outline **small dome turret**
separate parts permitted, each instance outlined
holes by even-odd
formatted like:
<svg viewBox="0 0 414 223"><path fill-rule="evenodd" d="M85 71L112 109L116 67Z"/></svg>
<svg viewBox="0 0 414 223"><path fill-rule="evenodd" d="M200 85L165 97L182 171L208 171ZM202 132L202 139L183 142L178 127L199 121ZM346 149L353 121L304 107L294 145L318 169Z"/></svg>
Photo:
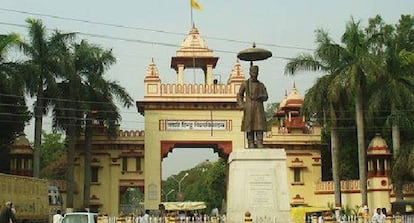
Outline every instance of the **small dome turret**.
<svg viewBox="0 0 414 223"><path fill-rule="evenodd" d="M369 144L367 151L367 154L370 155L389 155L390 153L390 151L386 142L381 136L378 132Z"/></svg>
<svg viewBox="0 0 414 223"><path fill-rule="evenodd" d="M13 144L15 146L30 146L30 143L25 134L20 134L15 140Z"/></svg>
<svg viewBox="0 0 414 223"><path fill-rule="evenodd" d="M283 117L285 114L289 113L294 116L298 116L301 108L303 104L303 99L299 94L296 88L295 84L294 83L292 89L289 94L285 93L285 97L283 101L280 103L275 116L279 117Z"/></svg>
<svg viewBox="0 0 414 223"><path fill-rule="evenodd" d="M287 97L286 98L286 103L285 107L293 109L295 108L299 109L302 107L303 103L303 99L299 94L296 88L295 84L293 84L293 87L291 91Z"/></svg>

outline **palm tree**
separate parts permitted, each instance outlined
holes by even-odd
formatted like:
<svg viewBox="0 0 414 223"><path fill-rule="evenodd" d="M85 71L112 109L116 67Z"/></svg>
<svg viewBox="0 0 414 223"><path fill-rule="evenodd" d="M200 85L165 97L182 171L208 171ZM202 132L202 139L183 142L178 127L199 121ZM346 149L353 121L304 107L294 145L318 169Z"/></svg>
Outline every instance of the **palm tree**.
<svg viewBox="0 0 414 223"><path fill-rule="evenodd" d="M75 149L77 141L80 135L80 131L83 119L83 105L81 102L83 93L81 86L81 77L76 73L73 70L69 63L62 71L64 79L61 82L57 83L58 95L54 92L45 91L45 94L49 100L45 101L45 104L49 106L53 106L52 114L53 122L53 128L65 131L67 143L67 162L66 181L67 189L66 208L73 208L74 198L74 191L75 187L74 182L74 167ZM72 58L70 54L66 54L66 61L70 61Z"/></svg>
<svg viewBox="0 0 414 223"><path fill-rule="evenodd" d="M9 48L13 46L13 45L17 45L20 40L20 38L18 34L12 33L13 34L4 35L0 35L0 60L2 68L3 70L3 66L7 64L5 61L5 58Z"/></svg>
<svg viewBox="0 0 414 223"><path fill-rule="evenodd" d="M56 92L56 78L59 77L58 68L63 60L61 59L62 55L61 53L65 51L67 41L73 38L73 34L63 34L57 31L55 31L48 39L45 27L40 20L32 19L27 19L26 21L29 25L29 42L21 42L20 47L24 54L29 58L25 63L25 68L24 72L26 76L26 89L32 97L36 96L36 100L34 108L35 122L35 128L33 173L34 177L39 177L40 159L39 152L41 141L43 115L46 111L44 100L44 94L45 90L52 92Z"/></svg>
<svg viewBox="0 0 414 223"><path fill-rule="evenodd" d="M341 86L339 75L329 74L318 79L313 87L309 89L305 96L304 110L309 114L319 114L319 120L326 121L327 126L330 131L332 166L332 172L334 184L335 206L340 207L342 206L341 193L341 174L339 166L340 162L339 158L340 146L340 135L339 128L343 114L342 114L346 109L346 105L349 100L345 92L344 86ZM326 111L329 115L329 121L324 120L325 115L322 113ZM322 98L328 99L326 101L320 99Z"/></svg>
<svg viewBox="0 0 414 223"><path fill-rule="evenodd" d="M20 65L18 62L10 61L7 60L7 54L9 49L17 46L20 41L19 35L13 33L6 35L0 35L0 126L3 126L0 130L0 147L9 143L16 138L17 134L23 132L25 123L30 120L30 115L27 109L24 97L24 81L19 71Z"/></svg>
<svg viewBox="0 0 414 223"><path fill-rule="evenodd" d="M114 103L114 96L121 102L124 107L129 107L133 105L133 100L123 87L122 87L116 82L106 80L103 75L116 60L112 53L112 51L103 49L98 46L90 44L86 41L83 41L74 47L75 51L74 54L77 59L75 62L75 67L82 72L79 73L83 80L82 87L86 94L84 112L85 120L85 145L84 180L84 192L83 203L84 207L89 207L91 174L91 166L92 124L93 126L92 120L96 120L102 124L108 126L110 136L114 136L117 125L121 118L118 108Z"/></svg>
<svg viewBox="0 0 414 223"><path fill-rule="evenodd" d="M353 18L347 23L346 28L341 40L343 44L340 45L331 41L327 34L321 35L322 30L317 32L317 40L318 45L316 51L318 56L321 56L322 61L330 65L328 66L336 72L333 72L340 76L340 81L354 98L357 130L358 152L359 174L362 204L367 204L366 155L365 145L363 100L364 96L364 90L366 86L366 67L374 63L372 56L368 53L369 39L361 29L359 22L355 22ZM313 64L312 61L304 61L305 68L309 70L315 70L322 69L319 64ZM324 39L330 40L325 42ZM291 68L287 67L287 71Z"/></svg>
<svg viewBox="0 0 414 223"><path fill-rule="evenodd" d="M317 38L318 48L315 52L314 56L307 54L301 55L291 60L288 63L285 68L285 73L290 74L295 74L300 70L307 70L327 72L327 75L317 79L316 83L306 92L303 109L309 115L315 115L324 126L328 125L330 130L331 142L332 165L332 169L334 185L335 203L336 207L341 207L341 191L339 167L339 135L337 127L338 128L340 112L344 109L340 106L347 100L344 100L344 92L341 80L341 76L337 73L336 61L332 60L329 54L327 56L324 47L332 42L325 31L322 30L317 30ZM325 112L328 112L329 116L329 121L325 122ZM328 99L325 101L320 99L322 98Z"/></svg>
<svg viewBox="0 0 414 223"><path fill-rule="evenodd" d="M365 90L367 84L366 67L374 67L371 65L376 63L372 56L368 51L368 47L370 42L368 37L365 34L360 27L360 23L352 20L347 24L345 32L342 37L343 47L337 47L338 51L334 52L337 56L337 58L342 64L342 72L345 80L348 84L354 98L355 108L358 150L359 174L361 194L361 200L363 205L368 204L367 197L367 178L366 174L367 170L365 141L364 122L364 106L363 101L365 94L364 90Z"/></svg>
<svg viewBox="0 0 414 223"><path fill-rule="evenodd" d="M391 127L394 159L396 158L401 145L400 132L400 127L412 122L412 115L403 111L412 109L414 102L414 84L413 73L414 61L406 60L406 56L413 55L414 43L409 41L408 35L414 31L414 17L408 16L402 16L400 21L396 28L390 25L385 25L380 16L370 20L370 25L368 29L371 32L377 32L379 37L375 43L373 51L378 53L382 61L381 66L374 70L372 91L369 102L369 111L372 113L387 113L387 122ZM397 200L402 200L402 193L398 193ZM385 101L390 103L383 103Z"/></svg>
<svg viewBox="0 0 414 223"><path fill-rule="evenodd" d="M59 127L66 131L68 142L67 158L68 162L67 181L67 207L73 207L74 177L74 157L76 144L80 135L82 125L85 125L85 146L83 198L83 207L89 208L91 172L91 152L92 130L92 121L97 120L112 128L108 128L112 131L120 119L120 114L114 102L113 95L115 95L124 105L128 107L132 105L132 98L126 93L125 89L120 86L115 82L107 81L102 74L115 62L115 58L110 50L104 50L97 46L90 44L86 41L81 41L81 44L74 44L71 51L67 52L65 61L67 61L62 71L64 79L58 85L60 98L49 102L54 105L53 114L55 127Z"/></svg>

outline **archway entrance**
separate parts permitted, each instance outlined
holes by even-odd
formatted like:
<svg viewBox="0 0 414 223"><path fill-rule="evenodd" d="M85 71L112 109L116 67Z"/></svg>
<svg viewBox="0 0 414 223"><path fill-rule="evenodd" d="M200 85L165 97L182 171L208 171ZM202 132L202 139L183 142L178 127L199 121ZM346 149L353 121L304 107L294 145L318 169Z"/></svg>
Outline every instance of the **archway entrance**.
<svg viewBox="0 0 414 223"><path fill-rule="evenodd" d="M168 177L176 175L183 171L188 170L203 163L209 162L215 162L219 160L224 160L220 158L218 153L217 153L211 148L174 148L167 156L162 159L162 181L167 180Z"/></svg>
<svg viewBox="0 0 414 223"><path fill-rule="evenodd" d="M146 131L145 138L145 161L144 165L145 181L145 209L156 209L161 202L161 185L162 159L166 157L173 149L188 148L198 149L205 148L212 148L215 153L226 161L231 152L237 148L239 149L244 148L244 140L243 133L238 129L233 131L232 120L241 120L241 115L239 110L232 111L222 110L214 110L214 115L223 125L221 130L215 129L211 132L210 130L192 129L169 130L165 123L169 121L164 119L178 112L173 110L160 110L147 112L145 116L149 115L151 122L145 123L148 127L153 129L158 121L158 130L154 131ZM183 126L183 123L194 122L206 112L201 110L189 110L184 113L190 118L181 120L175 119L173 123L179 123ZM229 120L223 120L224 117L232 118ZM208 122L204 120L199 120L199 122Z"/></svg>
<svg viewBox="0 0 414 223"><path fill-rule="evenodd" d="M138 112L145 116L145 162L144 166L145 182L145 209L157 209L161 201L161 161L174 148L212 148L222 157L226 159L232 150L244 148L244 137L240 129L242 114L241 107L237 104L236 95L241 85L245 79L240 64L236 63L229 75L227 82L223 84L213 80L214 75L213 71L219 58L214 56L212 50L207 48L207 43L200 37L197 27L193 27L182 43L176 54L171 60L171 67L176 71L176 83L162 83L155 62L151 60L144 81L144 99L137 102ZM189 84L184 82L185 69L201 69L204 83L195 83Z"/></svg>

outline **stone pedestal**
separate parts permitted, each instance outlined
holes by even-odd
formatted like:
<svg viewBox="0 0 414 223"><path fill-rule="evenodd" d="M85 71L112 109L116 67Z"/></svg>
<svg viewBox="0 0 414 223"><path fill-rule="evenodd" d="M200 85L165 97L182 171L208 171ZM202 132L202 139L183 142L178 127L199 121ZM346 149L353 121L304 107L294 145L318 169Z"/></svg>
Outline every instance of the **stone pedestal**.
<svg viewBox="0 0 414 223"><path fill-rule="evenodd" d="M270 223L286 223L291 222L290 215L289 193L287 183L286 154L284 149L243 149L234 151L230 154L228 162L229 166L229 174L227 196L227 223L239 223L244 221L244 215L247 211L251 213L252 221L260 221L260 219L265 219Z"/></svg>

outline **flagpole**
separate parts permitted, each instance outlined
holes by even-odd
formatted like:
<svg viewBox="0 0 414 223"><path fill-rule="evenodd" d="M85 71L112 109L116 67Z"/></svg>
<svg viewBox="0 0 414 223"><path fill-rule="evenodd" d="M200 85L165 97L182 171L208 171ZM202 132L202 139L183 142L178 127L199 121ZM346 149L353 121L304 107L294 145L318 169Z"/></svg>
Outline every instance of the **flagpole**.
<svg viewBox="0 0 414 223"><path fill-rule="evenodd" d="M192 53L193 59L192 57L193 63L193 83L196 84L196 77L195 62L195 52L193 44L192 47ZM195 26L193 18L193 7L191 6L190 5L191 9L191 29L195 28Z"/></svg>
<svg viewBox="0 0 414 223"><path fill-rule="evenodd" d="M193 15L193 8L191 2L191 0L190 1L190 11L191 9L190 13L191 17L191 22L190 27L193 27L194 26Z"/></svg>
<svg viewBox="0 0 414 223"><path fill-rule="evenodd" d="M191 29L195 27L193 19L193 4L192 0L188 0L190 1L190 11L191 19L191 23L190 25ZM193 81L194 85L196 83L195 70L195 60L194 49L192 49L192 53L193 67Z"/></svg>

